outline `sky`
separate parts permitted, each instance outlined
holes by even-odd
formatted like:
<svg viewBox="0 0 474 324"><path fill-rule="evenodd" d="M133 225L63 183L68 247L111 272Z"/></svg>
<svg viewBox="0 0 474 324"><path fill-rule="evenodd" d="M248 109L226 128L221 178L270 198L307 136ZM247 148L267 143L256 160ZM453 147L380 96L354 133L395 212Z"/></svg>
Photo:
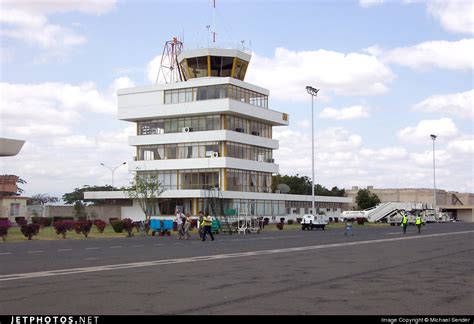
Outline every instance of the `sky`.
<svg viewBox="0 0 474 324"><path fill-rule="evenodd" d="M146 1L107 0L63 1L0 0L0 137L23 139L26 143L18 156L0 159L0 174L17 174L28 182L22 186L27 197L42 192L58 197L83 185L103 185L111 183L112 172L100 163L112 168L132 159L135 151L127 143L136 130L133 123L117 120L116 89L155 83L164 43L176 36L183 40L185 49L206 46L209 40L208 25L220 44L242 44L252 50L252 56L245 81L270 90L269 108L290 114L290 126L274 128L274 138L280 140L280 149L273 154L282 174L311 176L311 96L304 90L307 84L321 90L314 99L315 181L327 187L349 188L353 186L383 188L433 188L433 143L429 134L435 134L436 188L463 192L474 192L474 94L473 83L474 53L474 25L473 2L469 0L412 0L268 1L217 0L215 11L210 0ZM126 165L115 171L115 186L128 185L132 177Z"/></svg>

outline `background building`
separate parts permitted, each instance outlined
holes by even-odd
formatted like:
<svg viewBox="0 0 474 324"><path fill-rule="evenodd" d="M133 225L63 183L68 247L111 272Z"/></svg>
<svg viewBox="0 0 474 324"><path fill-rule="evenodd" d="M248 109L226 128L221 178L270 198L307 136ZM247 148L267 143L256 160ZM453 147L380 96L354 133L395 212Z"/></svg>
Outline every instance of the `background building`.
<svg viewBox="0 0 474 324"><path fill-rule="evenodd" d="M425 188L405 188L379 189L369 186L366 188L361 188L354 186L350 189L346 189L346 193L348 197L352 198L352 202L348 206L349 209L357 210L357 206L355 198L359 189L368 189L379 197L381 203L390 202L422 203L427 204L432 208L434 202L433 189ZM442 211L450 212L454 218L470 222L474 222L474 193L462 193L437 189L436 192L436 206Z"/></svg>

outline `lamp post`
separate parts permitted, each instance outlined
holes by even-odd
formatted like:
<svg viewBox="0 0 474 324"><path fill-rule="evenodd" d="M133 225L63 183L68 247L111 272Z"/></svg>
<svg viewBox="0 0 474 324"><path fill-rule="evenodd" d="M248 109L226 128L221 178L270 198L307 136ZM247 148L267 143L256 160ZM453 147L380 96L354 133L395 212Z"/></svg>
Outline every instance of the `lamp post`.
<svg viewBox="0 0 474 324"><path fill-rule="evenodd" d="M315 208L314 187L314 180L315 176L314 165L314 97L318 95L319 89L316 89L310 86L306 86L307 93L311 95L312 119L312 124L311 122L312 130L312 146L311 144L312 152L312 215L315 216Z"/></svg>
<svg viewBox="0 0 474 324"><path fill-rule="evenodd" d="M433 182L434 186L433 191L434 210L435 222L436 220L436 186L435 167L435 141L437 137L436 135L432 134L430 136L433 142Z"/></svg>
<svg viewBox="0 0 474 324"><path fill-rule="evenodd" d="M124 162L120 164L113 168L112 168L108 166L103 163L101 163L99 164L109 169L112 173L112 189L114 186L114 174L117 169L121 166L126 164L126 162Z"/></svg>

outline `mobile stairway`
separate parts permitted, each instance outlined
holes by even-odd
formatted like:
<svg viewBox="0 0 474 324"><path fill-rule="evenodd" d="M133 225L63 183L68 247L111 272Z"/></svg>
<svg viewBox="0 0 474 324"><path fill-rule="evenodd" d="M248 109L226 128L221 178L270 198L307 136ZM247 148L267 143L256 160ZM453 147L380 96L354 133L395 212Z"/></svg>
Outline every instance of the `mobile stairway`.
<svg viewBox="0 0 474 324"><path fill-rule="evenodd" d="M390 219L393 216L397 215L399 210L403 210L415 213L422 212L420 211L425 210L424 204L420 203L415 203L393 202L385 202L387 203L382 203L374 207L364 210L369 212L367 218L369 222L377 222L382 221L386 219Z"/></svg>

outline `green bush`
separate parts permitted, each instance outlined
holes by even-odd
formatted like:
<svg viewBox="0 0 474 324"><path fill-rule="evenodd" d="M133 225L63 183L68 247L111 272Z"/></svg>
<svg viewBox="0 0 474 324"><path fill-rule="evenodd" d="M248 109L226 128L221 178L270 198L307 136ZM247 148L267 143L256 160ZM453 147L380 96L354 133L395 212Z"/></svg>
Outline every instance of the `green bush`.
<svg viewBox="0 0 474 324"><path fill-rule="evenodd" d="M292 225L294 222L294 220L293 219L289 219L287 222L288 225Z"/></svg>
<svg viewBox="0 0 474 324"><path fill-rule="evenodd" d="M115 232L118 233L122 233L124 229L124 224L122 220L115 220L111 222L111 225Z"/></svg>
<svg viewBox="0 0 474 324"><path fill-rule="evenodd" d="M297 218L296 221L299 225L302 221L302 218Z"/></svg>

